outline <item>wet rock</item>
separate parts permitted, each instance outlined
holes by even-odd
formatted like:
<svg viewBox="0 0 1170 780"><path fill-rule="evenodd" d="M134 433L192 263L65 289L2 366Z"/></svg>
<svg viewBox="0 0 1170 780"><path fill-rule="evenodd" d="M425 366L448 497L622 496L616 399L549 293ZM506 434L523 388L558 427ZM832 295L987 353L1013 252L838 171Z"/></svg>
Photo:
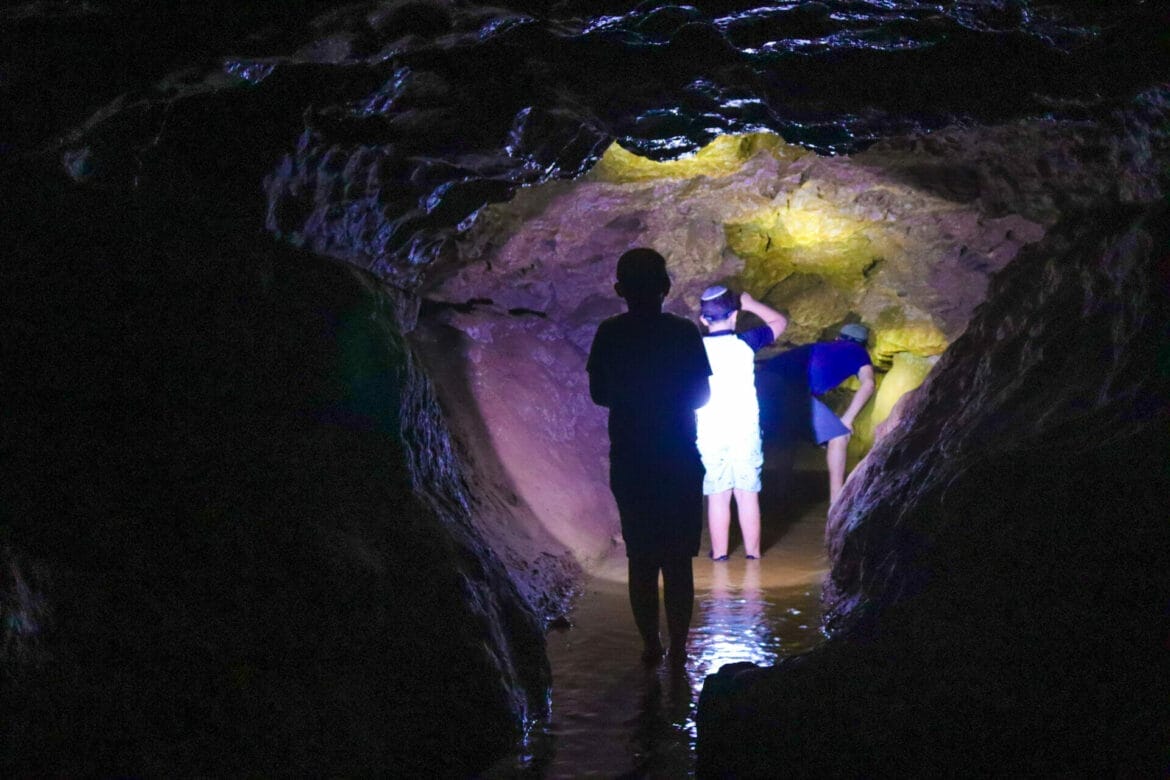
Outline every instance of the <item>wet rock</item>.
<svg viewBox="0 0 1170 780"><path fill-rule="evenodd" d="M1170 384L1163 355L1170 328L1170 303L1165 250L1170 222L1163 206L1145 210L1075 215L996 277L987 301L900 412L900 420L851 477L826 531L833 567L824 592L833 635L822 647L767 669L726 669L708 680L699 705L699 774L763 778L796 767L810 775L931 774L961 767L973 773L1154 774L1162 767L1168 714L1166 684L1159 670L1170 585L1170 527L1165 522Z"/></svg>
<svg viewBox="0 0 1170 780"><path fill-rule="evenodd" d="M582 357L597 322L620 308L609 287L613 258L634 243L652 242L680 264L673 305L680 314L710 277L740 279L755 291L796 289L786 306L877 318L880 356L897 368L908 351L931 354L962 333L991 275L1073 209L1157 198L1164 95L1117 118L1125 132L1101 131L1101 118L1166 71L1155 3L1062 18L1011 6L889 9L874 4L836 17L829 2L730 14L518 2L524 12L447 2L251 3L245 8L212 0L143 15L140 2L28 3L0 12L5 77L0 96L17 108L0 144L4 165L93 114L52 151L83 191L46 204L27 186L5 193L28 208L12 221L25 243L10 269L16 306L4 310L20 358L4 367L25 394L6 405L22 447L12 515L0 537L17 569L3 582L7 649L26 648L35 683L4 677L8 733L61 762L61 774L311 772L467 773L511 734L542 683L531 627L563 610L574 569L568 550L586 557L611 537L598 411L582 400ZM702 148L720 132L771 128L822 152L856 152L877 138L946 126L958 117L967 127L885 145L850 160L754 152L708 168L565 186L547 180L586 172L615 136L652 162ZM411 344L439 381L434 403L395 330L413 326L417 301L393 302L295 255L289 245L346 262L429 297ZM386 346L394 380L328 373L324 332L349 321L335 307L372 317L356 342ZM807 338L827 325L810 314L795 318L792 337ZM793 205L833 235L776 216ZM393 578L398 564L442 576ZM557 518L550 529L533 524L538 510ZM17 768L39 774L47 765L33 757ZM28 626L54 627L37 645ZM283 249L255 236L263 224ZM288 621L260 631L270 613ZM506 568L520 597L500 582Z"/></svg>
<svg viewBox="0 0 1170 780"><path fill-rule="evenodd" d="M402 2L381 4L367 16L368 24L377 32L398 35L412 34L425 37L440 35L449 31L453 23L450 10L441 4L424 2L409 2Z"/></svg>
<svg viewBox="0 0 1170 780"><path fill-rule="evenodd" d="M589 402L584 372L563 370L581 360L576 347L563 339L559 330L536 312L520 309L509 312L496 306L478 306L467 312L449 311L441 318L425 312L411 338L435 387L466 470L474 521L516 577L517 584L545 619L556 618L565 608L582 565L609 553L613 509L608 486L605 441L595 433L605 428L604 414Z"/></svg>
<svg viewBox="0 0 1170 780"><path fill-rule="evenodd" d="M0 774L21 775L302 774L469 775L512 746L531 719L546 712L549 679L541 618L515 584L472 520L467 483L430 385L399 332L410 305L364 274L238 234L222 244L206 225L232 225L229 202L197 207L155 191L148 196L77 188L42 170L3 178L23 231L9 245L16 258L4 268L4 330L18 336L6 354L6 378L13 383L2 412L7 458L0 527Z"/></svg>
<svg viewBox="0 0 1170 780"><path fill-rule="evenodd" d="M1089 209L1100 202L1143 203L1159 197L1160 155L1164 153L1168 137L1158 118L1166 116L1165 90L1153 89L1139 96L1123 111L1103 121L1012 124L974 130L955 128L919 137L893 139L873 145L865 156L882 161L896 176L927 190L943 193L953 192L952 171L963 170L963 199L978 198L985 210L994 215L1013 213L1042 224L1051 224L1067 211ZM929 165L921 163L923 151L932 159ZM977 195L971 188L976 179L980 183Z"/></svg>

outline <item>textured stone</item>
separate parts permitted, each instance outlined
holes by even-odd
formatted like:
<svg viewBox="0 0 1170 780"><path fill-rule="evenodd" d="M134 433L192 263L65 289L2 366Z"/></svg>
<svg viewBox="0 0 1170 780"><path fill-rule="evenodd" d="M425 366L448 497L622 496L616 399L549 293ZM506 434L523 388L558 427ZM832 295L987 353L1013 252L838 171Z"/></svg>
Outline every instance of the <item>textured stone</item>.
<svg viewBox="0 0 1170 780"><path fill-rule="evenodd" d="M1108 122L1107 113L1130 102L1136 84L1165 80L1164 11L1155 2L1090 10L1085 4L968 4L929 7L924 17L874 4L835 15L824 3L718 18L694 8L651 8L599 19L589 3L523 4L530 13L442 1L238 3L209 0L143 10L141 2L30 2L0 10L2 93L13 113L0 142L5 167L106 105L60 144L49 143L71 178L92 190L47 204L4 182L18 255L4 272L14 303L2 310L15 359L6 355L4 378L23 390L6 401L5 452L16 450L19 498L3 536L6 669L43 675L44 691L83 691L66 716L25 695L29 678L3 677L6 733L32 740L61 763L60 773L121 774L148 771L119 761L128 754L158 759L157 773L172 772L189 749L191 773L387 771L385 754L366 761L368 724L403 723L418 730L394 736L415 774L465 773L499 733L515 731L521 694L507 668L515 654L538 653L527 641L505 642L535 618L499 584L500 559L540 617L556 613L573 567L563 550L592 551L609 521L563 481L579 466L604 502L598 416L581 398L580 359L596 323L619 307L609 287L615 253L651 238L690 267L677 279L679 312L708 277L742 277L755 292L816 276L816 284L790 284L808 298L779 301L800 311L791 338L800 341L833 324L823 310L880 321L877 346L888 380L909 358L905 350L935 352L962 332L996 271L1074 208L1145 202L1158 193L1164 162L1165 93L1151 92ZM348 262L451 306L424 306L414 344L438 380L452 439L421 382L370 384L392 399L409 434L401 449L351 429L389 423L386 408L369 416L355 386L286 367L317 364L319 337L305 323L348 323L344 330L407 353L397 338L354 327L321 301L378 301L374 330L411 326L417 302L389 302L255 239L262 223L277 240ZM131 545L191 551L176 526L225 529L222 550L255 549L272 582L258 582L248 567L216 567L211 600L175 599L155 584L172 573ZM642 156L635 182L588 190L565 221L541 217L556 195L582 191L545 184L532 194L523 187L585 172L616 136ZM937 129L834 161L805 154L748 155L733 134L769 127L822 152L854 152L878 138ZM275 639L251 633L234 606L261 602L292 622ZM718 136L705 177L648 159L697 150ZM366 575L399 560L432 574L386 590ZM264 663L290 646L314 683L291 683ZM340 387L356 392L331 407L321 429L296 416ZM571 527L533 527L534 506L591 516ZM353 501L402 523L354 532ZM419 640L379 666L387 632ZM310 594L308 610L296 598L318 580L280 577L309 569L330 587ZM979 377L994 388L1015 367L1008 358ZM137 658L177 665L175 679L133 665ZM151 600L205 607L184 621ZM738 256L727 241L729 228L751 238L753 250ZM534 695L540 660L526 657L524 695ZM571 431L581 460L536 455L562 449ZM480 260L506 265L498 280L468 269ZM540 493L513 475L545 466ZM243 522L235 521L233 493L253 497ZM509 429L475 428L482 406ZM166 485L206 515L166 502ZM255 291L274 291L288 298L295 316ZM509 408L508 388L522 382L524 408ZM32 759L11 775L55 771ZM493 305L438 292L492 294ZM271 545L271 533L301 534L286 547ZM254 752L269 747L287 764L274 766ZM588 224L590 208L605 215L604 231ZM376 709L388 701L410 700L400 713ZM479 209L521 194L501 212ZM889 552L858 554L864 568ZM448 346L466 363L442 364ZM1005 312L1006 334L1024 315Z"/></svg>
<svg viewBox="0 0 1170 780"><path fill-rule="evenodd" d="M39 170L28 179L4 176L15 218L28 229L8 245L16 258L4 267L4 287L13 297L0 315L6 332L20 335L6 348L5 375L11 387L2 411L6 477L0 490L0 775L100 776L277 774L469 775L512 746L532 719L546 713L549 678L541 618L563 609L571 572L550 555L540 576L507 568L474 525L467 481L430 385L398 330L410 307L362 273L259 240L220 245L207 224L231 224L224 212L126 193L81 190Z"/></svg>
<svg viewBox="0 0 1170 780"><path fill-rule="evenodd" d="M481 209L445 263L433 270L420 292L437 306L436 320L466 333L478 344L468 370L485 383L482 393L507 397L506 383L516 352L495 343L530 338L532 314L539 316L541 333L576 347L528 379L543 389L533 399L545 409L536 428L515 429L512 415L500 416L471 408L450 413L473 415L493 438L525 436L526 451L547 451L559 427L580 431L578 446L593 451L604 441L603 419L561 399L565 387L585 392L582 369L591 338L600 320L623 309L612 290L615 259L629 247L650 245L666 255L673 281L667 309L696 320L698 294L707 285L720 280L749 291L787 314L790 324L782 342L791 346L833 336L843 322L860 319L871 325L874 361L883 375L900 353L923 358L940 354L963 327L983 294L990 276L1012 260L1020 247L1043 236L1042 227L1016 215L988 216L975 204L962 206L907 185L869 158L819 158L790 147L773 135L721 139L693 157L659 164L612 146L592 173L573 183L558 182L524 188L510 201ZM602 500L587 513L556 511L544 515L557 537L578 539L577 548L591 556L604 549L616 526L615 511ZM581 472L559 471L557 491L568 496L582 476L593 485L605 485L604 460L585 460ZM872 441L872 428L884 418L863 414L851 447L855 458L862 456ZM565 524L610 530L589 542ZM899 380L893 384L903 393L914 385ZM921 379L925 372L911 371L902 376Z"/></svg>
<svg viewBox="0 0 1170 780"><path fill-rule="evenodd" d="M1163 766L1170 696L1163 673L1165 605L1170 597L1170 530L1164 509L1170 490L1170 377L1165 366L1170 333L1170 220L1163 206L1143 214L1102 212L1075 216L995 278L988 300L900 412L899 419L851 477L826 529L832 568L825 594L832 636L823 646L767 669L727 666L705 684L698 717L700 775L769 778L796 766L811 775L976 773L1155 775Z"/></svg>

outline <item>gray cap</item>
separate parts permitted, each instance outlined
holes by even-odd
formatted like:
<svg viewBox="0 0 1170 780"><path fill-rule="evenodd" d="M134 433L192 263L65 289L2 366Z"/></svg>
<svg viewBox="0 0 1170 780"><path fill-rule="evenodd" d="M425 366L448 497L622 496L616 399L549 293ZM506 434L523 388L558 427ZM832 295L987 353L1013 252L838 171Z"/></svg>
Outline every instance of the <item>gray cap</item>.
<svg viewBox="0 0 1170 780"><path fill-rule="evenodd" d="M868 341L869 333L869 329L865 326L859 323L848 323L840 328L839 334L842 337L864 344Z"/></svg>

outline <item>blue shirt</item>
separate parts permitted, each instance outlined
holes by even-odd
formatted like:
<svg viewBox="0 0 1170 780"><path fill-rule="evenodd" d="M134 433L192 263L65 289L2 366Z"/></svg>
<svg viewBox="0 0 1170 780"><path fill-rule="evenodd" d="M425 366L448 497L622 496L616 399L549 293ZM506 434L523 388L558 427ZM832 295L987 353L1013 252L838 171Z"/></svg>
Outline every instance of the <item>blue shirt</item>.
<svg viewBox="0 0 1170 780"><path fill-rule="evenodd" d="M862 367L872 364L864 345L845 339L839 339L834 341L815 343L794 348L764 362L762 370L779 373L790 379L804 381L812 395L821 395L838 386L848 378L857 374Z"/></svg>

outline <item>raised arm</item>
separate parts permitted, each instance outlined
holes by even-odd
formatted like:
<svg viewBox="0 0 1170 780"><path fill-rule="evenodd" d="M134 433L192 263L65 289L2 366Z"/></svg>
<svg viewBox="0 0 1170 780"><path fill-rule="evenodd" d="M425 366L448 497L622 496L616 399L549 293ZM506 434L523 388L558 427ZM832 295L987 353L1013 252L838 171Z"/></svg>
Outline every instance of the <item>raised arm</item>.
<svg viewBox="0 0 1170 780"><path fill-rule="evenodd" d="M787 326L787 320L785 316L769 306L755 299L749 293L743 292L740 298L740 305L742 310L750 312L760 318L772 331L773 339L777 339Z"/></svg>

